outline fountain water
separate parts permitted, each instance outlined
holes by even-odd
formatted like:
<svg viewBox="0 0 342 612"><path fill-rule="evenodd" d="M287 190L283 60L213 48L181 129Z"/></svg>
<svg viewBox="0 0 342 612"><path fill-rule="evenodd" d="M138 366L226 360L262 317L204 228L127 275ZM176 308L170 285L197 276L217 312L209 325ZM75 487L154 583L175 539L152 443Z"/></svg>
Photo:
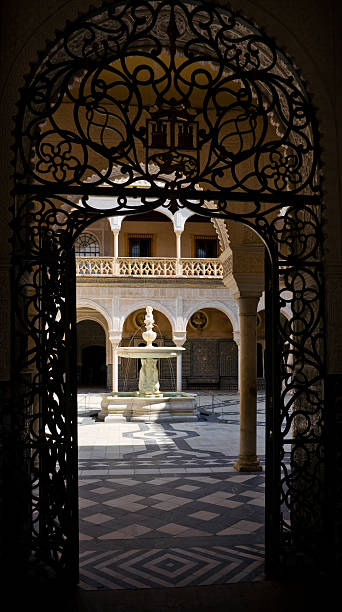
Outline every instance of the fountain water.
<svg viewBox="0 0 342 612"><path fill-rule="evenodd" d="M156 334L153 330L154 325L153 310L152 306L147 306L144 322L147 330L141 334L147 346L131 347L118 347L116 350L119 357L141 359L141 366L139 376L138 392L114 392L103 396L99 418L107 422L144 421L198 421L194 411L196 407L196 395L182 392L161 392L159 382L157 363L158 359L175 357L180 352L184 351L184 347L159 347L152 344L156 338Z"/></svg>

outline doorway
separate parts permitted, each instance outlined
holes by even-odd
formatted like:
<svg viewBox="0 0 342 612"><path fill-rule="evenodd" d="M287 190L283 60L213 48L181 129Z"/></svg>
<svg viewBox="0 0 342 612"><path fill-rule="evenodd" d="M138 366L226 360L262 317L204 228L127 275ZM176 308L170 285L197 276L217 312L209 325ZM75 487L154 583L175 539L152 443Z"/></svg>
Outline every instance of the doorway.
<svg viewBox="0 0 342 612"><path fill-rule="evenodd" d="M77 372L78 386L83 392L90 389L94 390L103 391L107 391L107 371L106 348L106 339L105 332L101 325L95 321L89 320L81 320L77 325Z"/></svg>
<svg viewBox="0 0 342 612"><path fill-rule="evenodd" d="M81 378L80 385L87 387L106 388L106 371L105 348L101 346L91 346L83 349L82 354Z"/></svg>
<svg viewBox="0 0 342 612"><path fill-rule="evenodd" d="M323 296L321 282L322 248L319 184L317 161L318 137L312 106L302 81L285 55L251 23L224 9L185 1L170 6L162 2L146 2L122 12L120 3L93 12L71 25L34 69L22 97L16 136L17 154L14 227L13 294L17 297L13 314L15 405L26 407L25 424L29 461L24 465L32 484L32 510L41 527L31 531L32 549L47 564L77 578L77 481L75 352L76 326L73 244L82 231L98 218L152 211L161 205L175 212L180 206L211 218L241 223L259 235L266 246L267 390L267 458L272 471L266 488L269 520L266 552L269 571L299 555L312 558L311 540L322 536L322 483L317 477L323 467ZM293 314L284 330L280 317L280 307L288 306ZM101 205L95 208L91 197L101 195ZM55 480L64 482L56 498ZM283 457L291 455L291 471ZM56 413L60 416L58 429L53 421ZM226 271L235 263L227 260Z"/></svg>

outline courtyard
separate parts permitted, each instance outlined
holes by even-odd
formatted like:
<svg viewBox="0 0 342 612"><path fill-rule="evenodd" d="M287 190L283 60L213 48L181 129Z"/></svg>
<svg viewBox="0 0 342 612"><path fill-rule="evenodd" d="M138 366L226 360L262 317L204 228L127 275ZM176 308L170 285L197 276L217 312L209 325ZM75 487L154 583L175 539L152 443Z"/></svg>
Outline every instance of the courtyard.
<svg viewBox="0 0 342 612"><path fill-rule="evenodd" d="M134 589L194 586L263 580L264 560L264 472L238 473L233 467L239 452L239 395L235 393L198 393L198 423L161 423L149 422L105 423L95 420L102 399L100 393L78 393L78 412L80 539L80 587L87 590L108 589ZM260 462L264 467L265 451L265 394L261 391L258 395L257 450Z"/></svg>

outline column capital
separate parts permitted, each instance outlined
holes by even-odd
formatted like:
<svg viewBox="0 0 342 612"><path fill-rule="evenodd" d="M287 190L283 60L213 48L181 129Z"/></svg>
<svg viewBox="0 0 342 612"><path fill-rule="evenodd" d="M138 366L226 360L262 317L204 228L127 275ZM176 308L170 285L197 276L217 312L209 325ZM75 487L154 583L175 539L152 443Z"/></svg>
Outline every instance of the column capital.
<svg viewBox="0 0 342 612"><path fill-rule="evenodd" d="M174 343L177 345L175 346L181 346L185 343L186 339L186 331L174 331L173 334L172 338Z"/></svg>
<svg viewBox="0 0 342 612"><path fill-rule="evenodd" d="M114 234L120 232L122 222L124 217L120 216L116 216L114 217L109 217L109 221L111 229Z"/></svg>
<svg viewBox="0 0 342 612"><path fill-rule="evenodd" d="M240 293L234 296L238 303L240 315L244 315L251 314L256 316L258 304L261 296L261 292L249 294Z"/></svg>
<svg viewBox="0 0 342 612"><path fill-rule="evenodd" d="M121 332L117 331L110 331L109 334L109 339L111 343L113 348L117 348L121 341L122 337L122 336Z"/></svg>

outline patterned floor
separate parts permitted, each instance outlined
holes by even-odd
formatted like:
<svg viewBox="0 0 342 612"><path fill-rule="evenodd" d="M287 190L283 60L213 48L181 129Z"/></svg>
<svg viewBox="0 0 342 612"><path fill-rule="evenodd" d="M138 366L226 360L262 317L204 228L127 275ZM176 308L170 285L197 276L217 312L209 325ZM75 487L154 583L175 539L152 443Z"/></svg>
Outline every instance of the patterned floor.
<svg viewBox="0 0 342 612"><path fill-rule="evenodd" d="M79 444L80 468L80 586L85 589L123 589L220 584L230 582L261 580L263 575L264 535L264 473L240 474L233 469L238 445L238 409L236 393L230 397L221 397L211 403L202 397L201 420L197 423L158 424L148 423L106 424L97 422L80 406ZM264 397L260 395L258 415L259 449L263 453ZM263 455L258 454L262 464Z"/></svg>

